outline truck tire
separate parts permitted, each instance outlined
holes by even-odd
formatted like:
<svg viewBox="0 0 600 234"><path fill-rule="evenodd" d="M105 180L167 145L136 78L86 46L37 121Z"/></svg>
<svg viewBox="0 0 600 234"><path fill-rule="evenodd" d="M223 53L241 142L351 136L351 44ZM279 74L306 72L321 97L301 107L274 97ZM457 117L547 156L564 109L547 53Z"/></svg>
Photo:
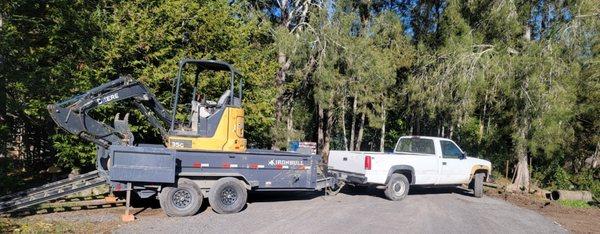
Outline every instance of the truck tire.
<svg viewBox="0 0 600 234"><path fill-rule="evenodd" d="M195 183L188 179L179 179L177 187L164 187L159 195L159 201L161 207L167 216L172 217L182 217L195 215L199 210L202 204L204 198L201 191Z"/></svg>
<svg viewBox="0 0 600 234"><path fill-rule="evenodd" d="M247 192L246 188L242 184L243 182L235 178L231 177L226 177L218 180L216 182L210 189L209 194L209 202L211 207L216 213L223 214L237 213L246 205L247 197Z"/></svg>
<svg viewBox="0 0 600 234"><path fill-rule="evenodd" d="M484 173L476 173L478 174L475 174L473 189L475 198L476 197L479 198L483 197L483 185Z"/></svg>
<svg viewBox="0 0 600 234"><path fill-rule="evenodd" d="M390 200L395 201L399 201L405 198L407 195L409 191L409 187L410 185L408 179L402 174L397 174L395 173L391 175L391 176L384 192L385 196Z"/></svg>

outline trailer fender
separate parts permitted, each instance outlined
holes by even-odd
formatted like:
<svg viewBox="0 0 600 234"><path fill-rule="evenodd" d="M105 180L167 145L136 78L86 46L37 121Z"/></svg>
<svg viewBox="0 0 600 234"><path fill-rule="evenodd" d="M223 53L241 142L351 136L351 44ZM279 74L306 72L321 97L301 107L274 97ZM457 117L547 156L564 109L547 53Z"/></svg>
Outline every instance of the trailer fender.
<svg viewBox="0 0 600 234"><path fill-rule="evenodd" d="M239 173L222 173L200 172L181 172L178 176L181 178L188 178L199 184L200 187L204 188L211 187L212 183L221 178L228 177L233 177L239 179L247 190L251 190L253 186L254 187L258 186L259 182L257 181L250 181L243 175Z"/></svg>

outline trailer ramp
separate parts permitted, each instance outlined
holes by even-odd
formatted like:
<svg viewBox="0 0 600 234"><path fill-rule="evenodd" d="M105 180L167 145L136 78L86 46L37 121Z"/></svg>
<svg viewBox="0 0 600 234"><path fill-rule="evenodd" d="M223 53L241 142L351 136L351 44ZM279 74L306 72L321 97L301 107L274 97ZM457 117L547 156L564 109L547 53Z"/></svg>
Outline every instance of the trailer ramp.
<svg viewBox="0 0 600 234"><path fill-rule="evenodd" d="M80 175L70 178L54 182L37 187L0 197L0 213L10 212L57 199L75 193L102 185L106 183L106 179L97 172L99 171L93 171L88 173Z"/></svg>

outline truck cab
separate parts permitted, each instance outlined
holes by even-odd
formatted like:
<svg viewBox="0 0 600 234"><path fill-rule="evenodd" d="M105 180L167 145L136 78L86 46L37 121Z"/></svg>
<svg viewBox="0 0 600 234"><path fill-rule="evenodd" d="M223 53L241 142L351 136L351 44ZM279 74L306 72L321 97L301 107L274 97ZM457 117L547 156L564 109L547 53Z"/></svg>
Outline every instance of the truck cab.
<svg viewBox="0 0 600 234"><path fill-rule="evenodd" d="M408 192L409 187L414 185L427 186L451 186L467 184L475 190L474 194L478 197L482 196L482 184L491 172L491 162L484 160L466 156L465 152L451 139L437 137L415 136L405 136L398 139L393 152L389 153L361 151L331 151L329 155L328 167L329 171L341 180L354 185L363 185L372 184L387 190L392 189L388 192L398 196L387 197L393 200L398 200L404 198ZM394 186L397 191L394 193Z"/></svg>

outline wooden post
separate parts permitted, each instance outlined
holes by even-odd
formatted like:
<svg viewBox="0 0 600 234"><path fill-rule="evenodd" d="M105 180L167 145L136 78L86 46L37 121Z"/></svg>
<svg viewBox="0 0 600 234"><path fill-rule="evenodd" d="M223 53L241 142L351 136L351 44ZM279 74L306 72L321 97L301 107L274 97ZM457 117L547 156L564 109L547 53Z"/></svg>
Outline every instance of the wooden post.
<svg viewBox="0 0 600 234"><path fill-rule="evenodd" d="M136 220L135 219L135 218L130 212L130 203L132 186L131 182L129 182L127 183L126 200L126 208L125 213L122 217L122 221L124 222L128 222Z"/></svg>
<svg viewBox="0 0 600 234"><path fill-rule="evenodd" d="M509 179L507 178L509 178L508 175L508 170L509 162L507 159L505 165L506 165L505 168L505 178Z"/></svg>

